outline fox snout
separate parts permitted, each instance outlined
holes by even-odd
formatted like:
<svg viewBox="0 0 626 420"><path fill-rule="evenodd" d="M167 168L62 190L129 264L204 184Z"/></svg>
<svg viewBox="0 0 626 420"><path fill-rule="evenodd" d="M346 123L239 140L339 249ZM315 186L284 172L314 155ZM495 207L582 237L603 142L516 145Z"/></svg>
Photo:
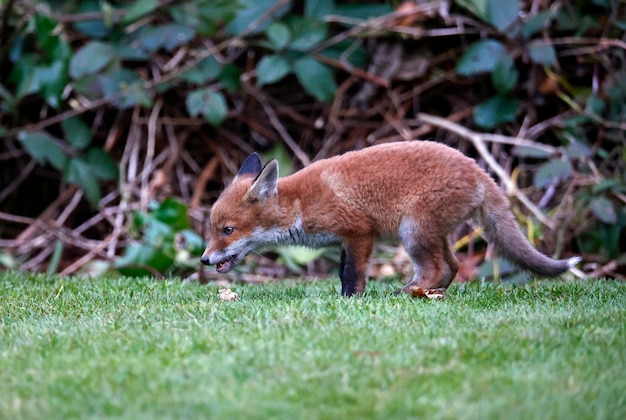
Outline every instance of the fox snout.
<svg viewBox="0 0 626 420"><path fill-rule="evenodd" d="M209 256L207 256L203 254L200 259L201 263L208 266L212 265L210 260Z"/></svg>

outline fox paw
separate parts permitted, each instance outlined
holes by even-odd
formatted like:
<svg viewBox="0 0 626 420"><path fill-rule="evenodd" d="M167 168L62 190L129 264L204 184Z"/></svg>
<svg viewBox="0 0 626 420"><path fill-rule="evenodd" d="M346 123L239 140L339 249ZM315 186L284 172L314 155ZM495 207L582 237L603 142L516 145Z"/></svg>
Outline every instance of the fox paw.
<svg viewBox="0 0 626 420"><path fill-rule="evenodd" d="M413 297L420 298L424 298L436 300L441 300L445 299L445 294L446 288L437 288L427 289L417 286L409 286L404 287L403 291Z"/></svg>

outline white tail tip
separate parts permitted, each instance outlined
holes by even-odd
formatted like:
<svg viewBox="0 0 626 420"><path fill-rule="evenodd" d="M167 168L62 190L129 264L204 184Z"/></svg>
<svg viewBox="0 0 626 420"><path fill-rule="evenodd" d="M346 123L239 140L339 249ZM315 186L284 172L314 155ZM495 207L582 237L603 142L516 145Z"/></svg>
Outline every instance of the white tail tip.
<svg viewBox="0 0 626 420"><path fill-rule="evenodd" d="M582 260L581 257L577 256L578 257L572 257L567 260L567 263L570 268L572 268L576 266Z"/></svg>

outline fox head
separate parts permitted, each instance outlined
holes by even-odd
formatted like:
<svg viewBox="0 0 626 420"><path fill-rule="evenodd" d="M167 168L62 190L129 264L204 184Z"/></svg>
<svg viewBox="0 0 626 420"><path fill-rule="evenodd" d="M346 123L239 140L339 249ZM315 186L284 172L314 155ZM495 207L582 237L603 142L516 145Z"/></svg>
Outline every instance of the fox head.
<svg viewBox="0 0 626 420"><path fill-rule="evenodd" d="M216 265L217 272L224 273L228 272L250 252L259 247L272 242L268 231L272 229L276 219L272 215L272 208L277 207L278 191L278 164L277 160L271 160L263 167L258 153L253 153L245 161L230 186L225 189L212 207L210 218L210 236L209 243L201 258L201 262L206 265Z"/></svg>

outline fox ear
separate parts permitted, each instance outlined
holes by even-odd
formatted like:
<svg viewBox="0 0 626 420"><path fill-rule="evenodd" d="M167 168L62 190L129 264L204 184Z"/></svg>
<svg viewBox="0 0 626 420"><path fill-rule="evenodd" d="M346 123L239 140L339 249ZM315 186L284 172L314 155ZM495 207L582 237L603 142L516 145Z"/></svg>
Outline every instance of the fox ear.
<svg viewBox="0 0 626 420"><path fill-rule="evenodd" d="M258 153L254 152L247 157L233 181L237 179L238 177L247 175L255 177L258 176L262 169L262 165L260 157Z"/></svg>
<svg viewBox="0 0 626 420"><path fill-rule="evenodd" d="M246 198L250 200L257 200L262 201L267 198L274 196L278 193L278 186L279 170L278 163L275 159L271 159L263 168L246 194Z"/></svg>

